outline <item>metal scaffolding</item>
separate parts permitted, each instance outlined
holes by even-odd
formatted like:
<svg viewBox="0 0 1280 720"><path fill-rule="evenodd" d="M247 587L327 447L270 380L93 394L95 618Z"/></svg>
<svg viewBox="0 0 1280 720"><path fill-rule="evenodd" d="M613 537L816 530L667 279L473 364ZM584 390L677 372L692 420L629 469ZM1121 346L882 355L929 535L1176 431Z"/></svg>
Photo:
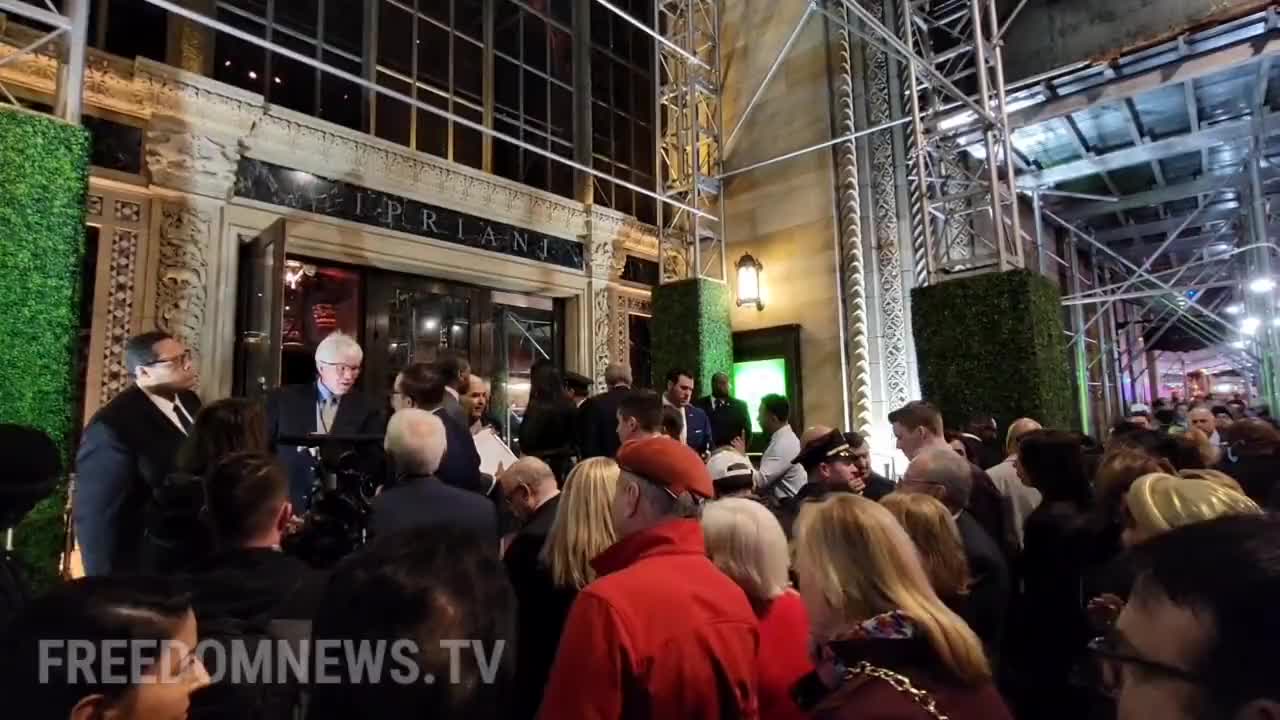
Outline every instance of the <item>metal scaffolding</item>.
<svg viewBox="0 0 1280 720"><path fill-rule="evenodd" d="M18 0L0 0L0 11L53 28L15 53L5 57L0 64L12 62L24 55L37 53L50 44L56 46L59 60L53 115L71 123L80 124L83 106L85 69L90 0L66 0L63 4L65 9L60 13L54 5L46 0L46 9ZM4 96L3 100L20 107L18 100L0 83L0 91Z"/></svg>
<svg viewBox="0 0 1280 720"><path fill-rule="evenodd" d="M721 205L721 84L719 28L719 3L715 0L656 0L653 19L654 29L661 42L655 43L655 87L658 112L657 177L661 196L671 202L658 207L662 283L691 277L726 281L727 266L724 247L724 226ZM696 208L704 214L689 213L685 208Z"/></svg>

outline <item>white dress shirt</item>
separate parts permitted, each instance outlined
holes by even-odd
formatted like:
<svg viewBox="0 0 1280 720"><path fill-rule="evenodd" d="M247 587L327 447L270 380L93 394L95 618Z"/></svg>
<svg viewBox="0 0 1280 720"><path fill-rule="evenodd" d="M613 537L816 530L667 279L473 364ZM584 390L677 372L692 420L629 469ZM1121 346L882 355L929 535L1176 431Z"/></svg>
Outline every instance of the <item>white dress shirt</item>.
<svg viewBox="0 0 1280 720"><path fill-rule="evenodd" d="M802 467L792 462L800 453L801 448L798 436L789 425L785 424L773 434L761 460L760 470L766 485L773 484L773 491L775 495L786 498L797 494L807 481L807 474Z"/></svg>
<svg viewBox="0 0 1280 720"><path fill-rule="evenodd" d="M147 395L160 411L181 431L185 434L188 434L182 422L179 418L178 413L181 413L188 420L190 424L194 424L194 419L190 413L183 407L176 396L172 401L168 399L152 393L146 393Z"/></svg>

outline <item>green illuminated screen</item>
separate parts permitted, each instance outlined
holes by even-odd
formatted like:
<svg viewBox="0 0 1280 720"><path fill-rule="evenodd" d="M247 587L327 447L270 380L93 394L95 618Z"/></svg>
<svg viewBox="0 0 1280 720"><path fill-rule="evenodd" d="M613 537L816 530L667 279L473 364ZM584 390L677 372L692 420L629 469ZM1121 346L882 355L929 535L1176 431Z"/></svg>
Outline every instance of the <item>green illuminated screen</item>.
<svg viewBox="0 0 1280 720"><path fill-rule="evenodd" d="M753 432L762 432L757 416L760 403L765 396L770 394L787 395L786 361L783 357L764 360L741 362L735 362L733 366L733 395L746 403L750 414Z"/></svg>

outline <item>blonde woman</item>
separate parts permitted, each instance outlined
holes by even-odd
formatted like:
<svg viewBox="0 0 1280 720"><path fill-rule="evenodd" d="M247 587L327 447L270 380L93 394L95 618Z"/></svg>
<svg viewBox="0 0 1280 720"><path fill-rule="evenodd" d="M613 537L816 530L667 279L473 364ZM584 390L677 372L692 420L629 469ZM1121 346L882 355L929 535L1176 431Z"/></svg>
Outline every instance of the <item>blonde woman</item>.
<svg viewBox="0 0 1280 720"><path fill-rule="evenodd" d="M872 720L905 717L947 717L953 720L1007 720L1012 717L992 682L991 669L980 642L968 625L942 602L932 588L917 551L908 534L887 509L858 495L838 494L802 508L795 530L795 566L799 588L809 613L817 660L816 674L801 683L816 718Z"/></svg>
<svg viewBox="0 0 1280 720"><path fill-rule="evenodd" d="M893 514L917 547L926 573L935 592L950 608L968 620L966 599L970 582L968 563L955 519L941 502L927 494L895 492L883 498L880 503Z"/></svg>
<svg viewBox="0 0 1280 720"><path fill-rule="evenodd" d="M789 552L785 535L777 518L759 502L744 498L726 498L707 505L703 511L701 521L707 552L713 563L745 592L759 618L758 689L759 717L780 720L801 720L808 716L796 704L790 692L795 683L813 669L808 650L809 626L805 606L799 595L789 587Z"/></svg>
<svg viewBox="0 0 1280 720"><path fill-rule="evenodd" d="M1209 520L1225 515L1248 514L1261 514L1261 509L1255 502L1241 493L1207 480L1190 479L1161 473L1152 473L1139 478L1126 494L1126 525L1121 539L1125 546L1130 547L1181 526Z"/></svg>
<svg viewBox="0 0 1280 720"><path fill-rule="evenodd" d="M611 505L619 475L618 465L611 459L602 457L582 461L571 470L559 496L556 514L541 552L540 582L527 582L525 596L521 598L515 697L510 706L520 709L519 717L531 718L538 709L559 642L562 629L577 593L596 577L590 561L613 544L616 538L611 515Z"/></svg>

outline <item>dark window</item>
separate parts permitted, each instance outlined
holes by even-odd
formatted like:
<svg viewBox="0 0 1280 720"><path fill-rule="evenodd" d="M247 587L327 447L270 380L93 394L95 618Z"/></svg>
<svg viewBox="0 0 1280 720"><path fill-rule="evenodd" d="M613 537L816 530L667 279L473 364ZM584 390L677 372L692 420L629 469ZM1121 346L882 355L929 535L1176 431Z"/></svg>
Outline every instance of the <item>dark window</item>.
<svg viewBox="0 0 1280 720"><path fill-rule="evenodd" d="M654 45L651 37L606 8L597 4L592 6L592 149L595 168L616 178L646 189L656 188L655 172L653 93L654 81L652 68ZM656 223L656 203L652 198L619 184L596 178L595 197L597 202L650 223ZM646 25L651 24L652 0L630 0L619 5L630 15Z"/></svg>
<svg viewBox="0 0 1280 720"><path fill-rule="evenodd" d="M106 5L106 36L98 46L109 53L130 59L144 57L160 62L165 62L165 42L169 36L168 25L168 13L144 0L110 0ZM95 21L89 42L97 42L98 25ZM98 7L89 9L90 16L99 14ZM95 5L100 5L104 0L99 0Z"/></svg>
<svg viewBox="0 0 1280 720"><path fill-rule="evenodd" d="M142 129L93 116L86 116L83 117L83 125L90 132L92 146L90 159L91 165L134 174L141 174L143 134Z"/></svg>

